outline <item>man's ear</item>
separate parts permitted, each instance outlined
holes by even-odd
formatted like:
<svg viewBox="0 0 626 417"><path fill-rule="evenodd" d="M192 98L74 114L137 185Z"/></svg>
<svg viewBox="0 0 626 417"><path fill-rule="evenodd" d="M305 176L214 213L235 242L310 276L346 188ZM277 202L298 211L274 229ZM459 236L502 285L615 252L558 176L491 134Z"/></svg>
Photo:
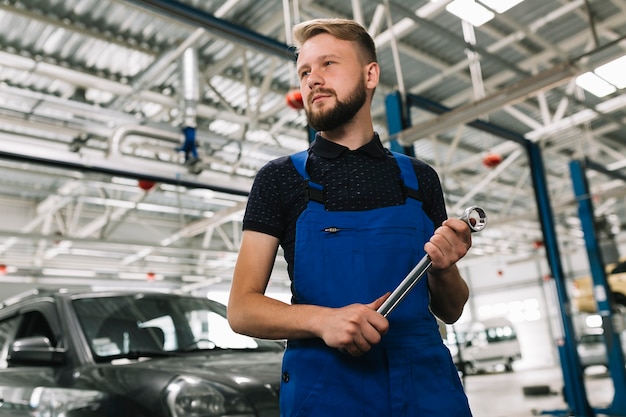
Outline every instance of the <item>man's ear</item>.
<svg viewBox="0 0 626 417"><path fill-rule="evenodd" d="M373 89L378 86L380 73L380 68L377 62L372 62L366 65L366 87L369 89Z"/></svg>

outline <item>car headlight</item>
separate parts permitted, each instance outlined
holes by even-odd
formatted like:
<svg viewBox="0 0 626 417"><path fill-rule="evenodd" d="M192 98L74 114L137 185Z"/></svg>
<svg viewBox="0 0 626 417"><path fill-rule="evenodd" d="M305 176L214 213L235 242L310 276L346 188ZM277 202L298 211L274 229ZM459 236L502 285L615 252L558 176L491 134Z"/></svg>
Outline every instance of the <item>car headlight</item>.
<svg viewBox="0 0 626 417"><path fill-rule="evenodd" d="M246 399L234 390L226 386L214 384L199 378L188 376L179 376L168 385L165 394L165 400L172 417L207 417L230 416L246 417L255 415L254 411Z"/></svg>
<svg viewBox="0 0 626 417"><path fill-rule="evenodd" d="M12 401L3 403L3 408L9 408L19 410L27 407L32 417L55 417L64 416L75 410L92 411L100 407L100 402L104 398L104 394L98 391L72 389L41 387L36 387L31 391L28 403L17 401L17 397L23 397L27 395L28 389L21 389L17 388L10 390L17 396L13 396Z"/></svg>

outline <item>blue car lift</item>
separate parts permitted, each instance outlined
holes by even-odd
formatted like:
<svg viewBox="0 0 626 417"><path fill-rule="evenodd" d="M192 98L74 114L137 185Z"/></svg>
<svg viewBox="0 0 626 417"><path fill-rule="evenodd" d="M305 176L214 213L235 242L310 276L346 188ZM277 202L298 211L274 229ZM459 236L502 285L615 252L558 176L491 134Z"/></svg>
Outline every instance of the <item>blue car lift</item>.
<svg viewBox="0 0 626 417"><path fill-rule="evenodd" d="M602 166L587 159L571 161L569 166L575 194L578 205L578 211L584 235L585 244L588 254L594 290L598 311L601 317L608 357L609 370L614 386L614 396L612 404L607 409L596 409L597 414L618 417L626 416L626 377L625 362L619 336L615 331L612 319L613 305L610 288L608 284L603 260L596 234L593 205L586 175L586 169L590 168L612 177L626 181L626 176L608 170Z"/></svg>

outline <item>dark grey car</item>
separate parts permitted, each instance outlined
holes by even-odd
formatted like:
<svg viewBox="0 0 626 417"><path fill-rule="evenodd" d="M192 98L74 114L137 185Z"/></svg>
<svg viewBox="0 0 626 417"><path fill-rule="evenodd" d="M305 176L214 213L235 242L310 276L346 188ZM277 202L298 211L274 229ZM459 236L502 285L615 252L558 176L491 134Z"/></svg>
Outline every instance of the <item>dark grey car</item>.
<svg viewBox="0 0 626 417"><path fill-rule="evenodd" d="M226 307L208 299L173 294L124 292L71 294L61 292L39 293L4 303L0 312L0 416L59 417L149 417L278 416L278 393L283 346L280 342L250 338L232 332L225 318Z"/></svg>
<svg viewBox="0 0 626 417"><path fill-rule="evenodd" d="M601 329L598 329L594 331L589 331L581 335L578 340L577 349L582 368L585 369L592 366L603 366L608 368L608 359L604 337L604 335ZM622 352L626 355L626 333L619 333Z"/></svg>
<svg viewBox="0 0 626 417"><path fill-rule="evenodd" d="M604 340L602 333L588 333L580 336L578 342L577 348L582 368L584 369L591 366L601 365L607 367L608 362Z"/></svg>

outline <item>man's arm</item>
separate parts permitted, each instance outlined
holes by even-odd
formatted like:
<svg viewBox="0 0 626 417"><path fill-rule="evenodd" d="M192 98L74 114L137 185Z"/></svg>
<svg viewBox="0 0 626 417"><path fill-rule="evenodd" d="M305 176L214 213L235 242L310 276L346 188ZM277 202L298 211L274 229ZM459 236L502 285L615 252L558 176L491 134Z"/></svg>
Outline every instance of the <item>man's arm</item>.
<svg viewBox="0 0 626 417"><path fill-rule="evenodd" d="M266 234L244 230L242 243L234 273L228 306L228 321L234 331L256 337L271 339L290 339L320 337L330 346L343 349L356 356L368 351L372 344L378 343L388 328L388 321L376 311L385 298L384 296L367 305L355 304L337 309L308 305L291 305L264 295L275 259L279 242L277 238Z"/></svg>
<svg viewBox="0 0 626 417"><path fill-rule="evenodd" d="M456 264L467 252L471 246L471 232L466 223L458 219L449 219L443 222L442 226L436 229L435 233L425 245L425 249L432 262L432 266L428 274L428 281L430 293L430 308L435 315L448 324L454 323L461 316L465 304L469 297L469 288L461 276Z"/></svg>
<svg viewBox="0 0 626 417"><path fill-rule="evenodd" d="M236 332L262 338L277 339L315 337L315 321L311 319L321 313L318 311L293 311L297 310L315 310L312 306L297 308L283 302L264 295L266 290L274 263L279 243L278 238L262 233L244 230L242 242L234 272L228 306L228 319L231 326Z"/></svg>

